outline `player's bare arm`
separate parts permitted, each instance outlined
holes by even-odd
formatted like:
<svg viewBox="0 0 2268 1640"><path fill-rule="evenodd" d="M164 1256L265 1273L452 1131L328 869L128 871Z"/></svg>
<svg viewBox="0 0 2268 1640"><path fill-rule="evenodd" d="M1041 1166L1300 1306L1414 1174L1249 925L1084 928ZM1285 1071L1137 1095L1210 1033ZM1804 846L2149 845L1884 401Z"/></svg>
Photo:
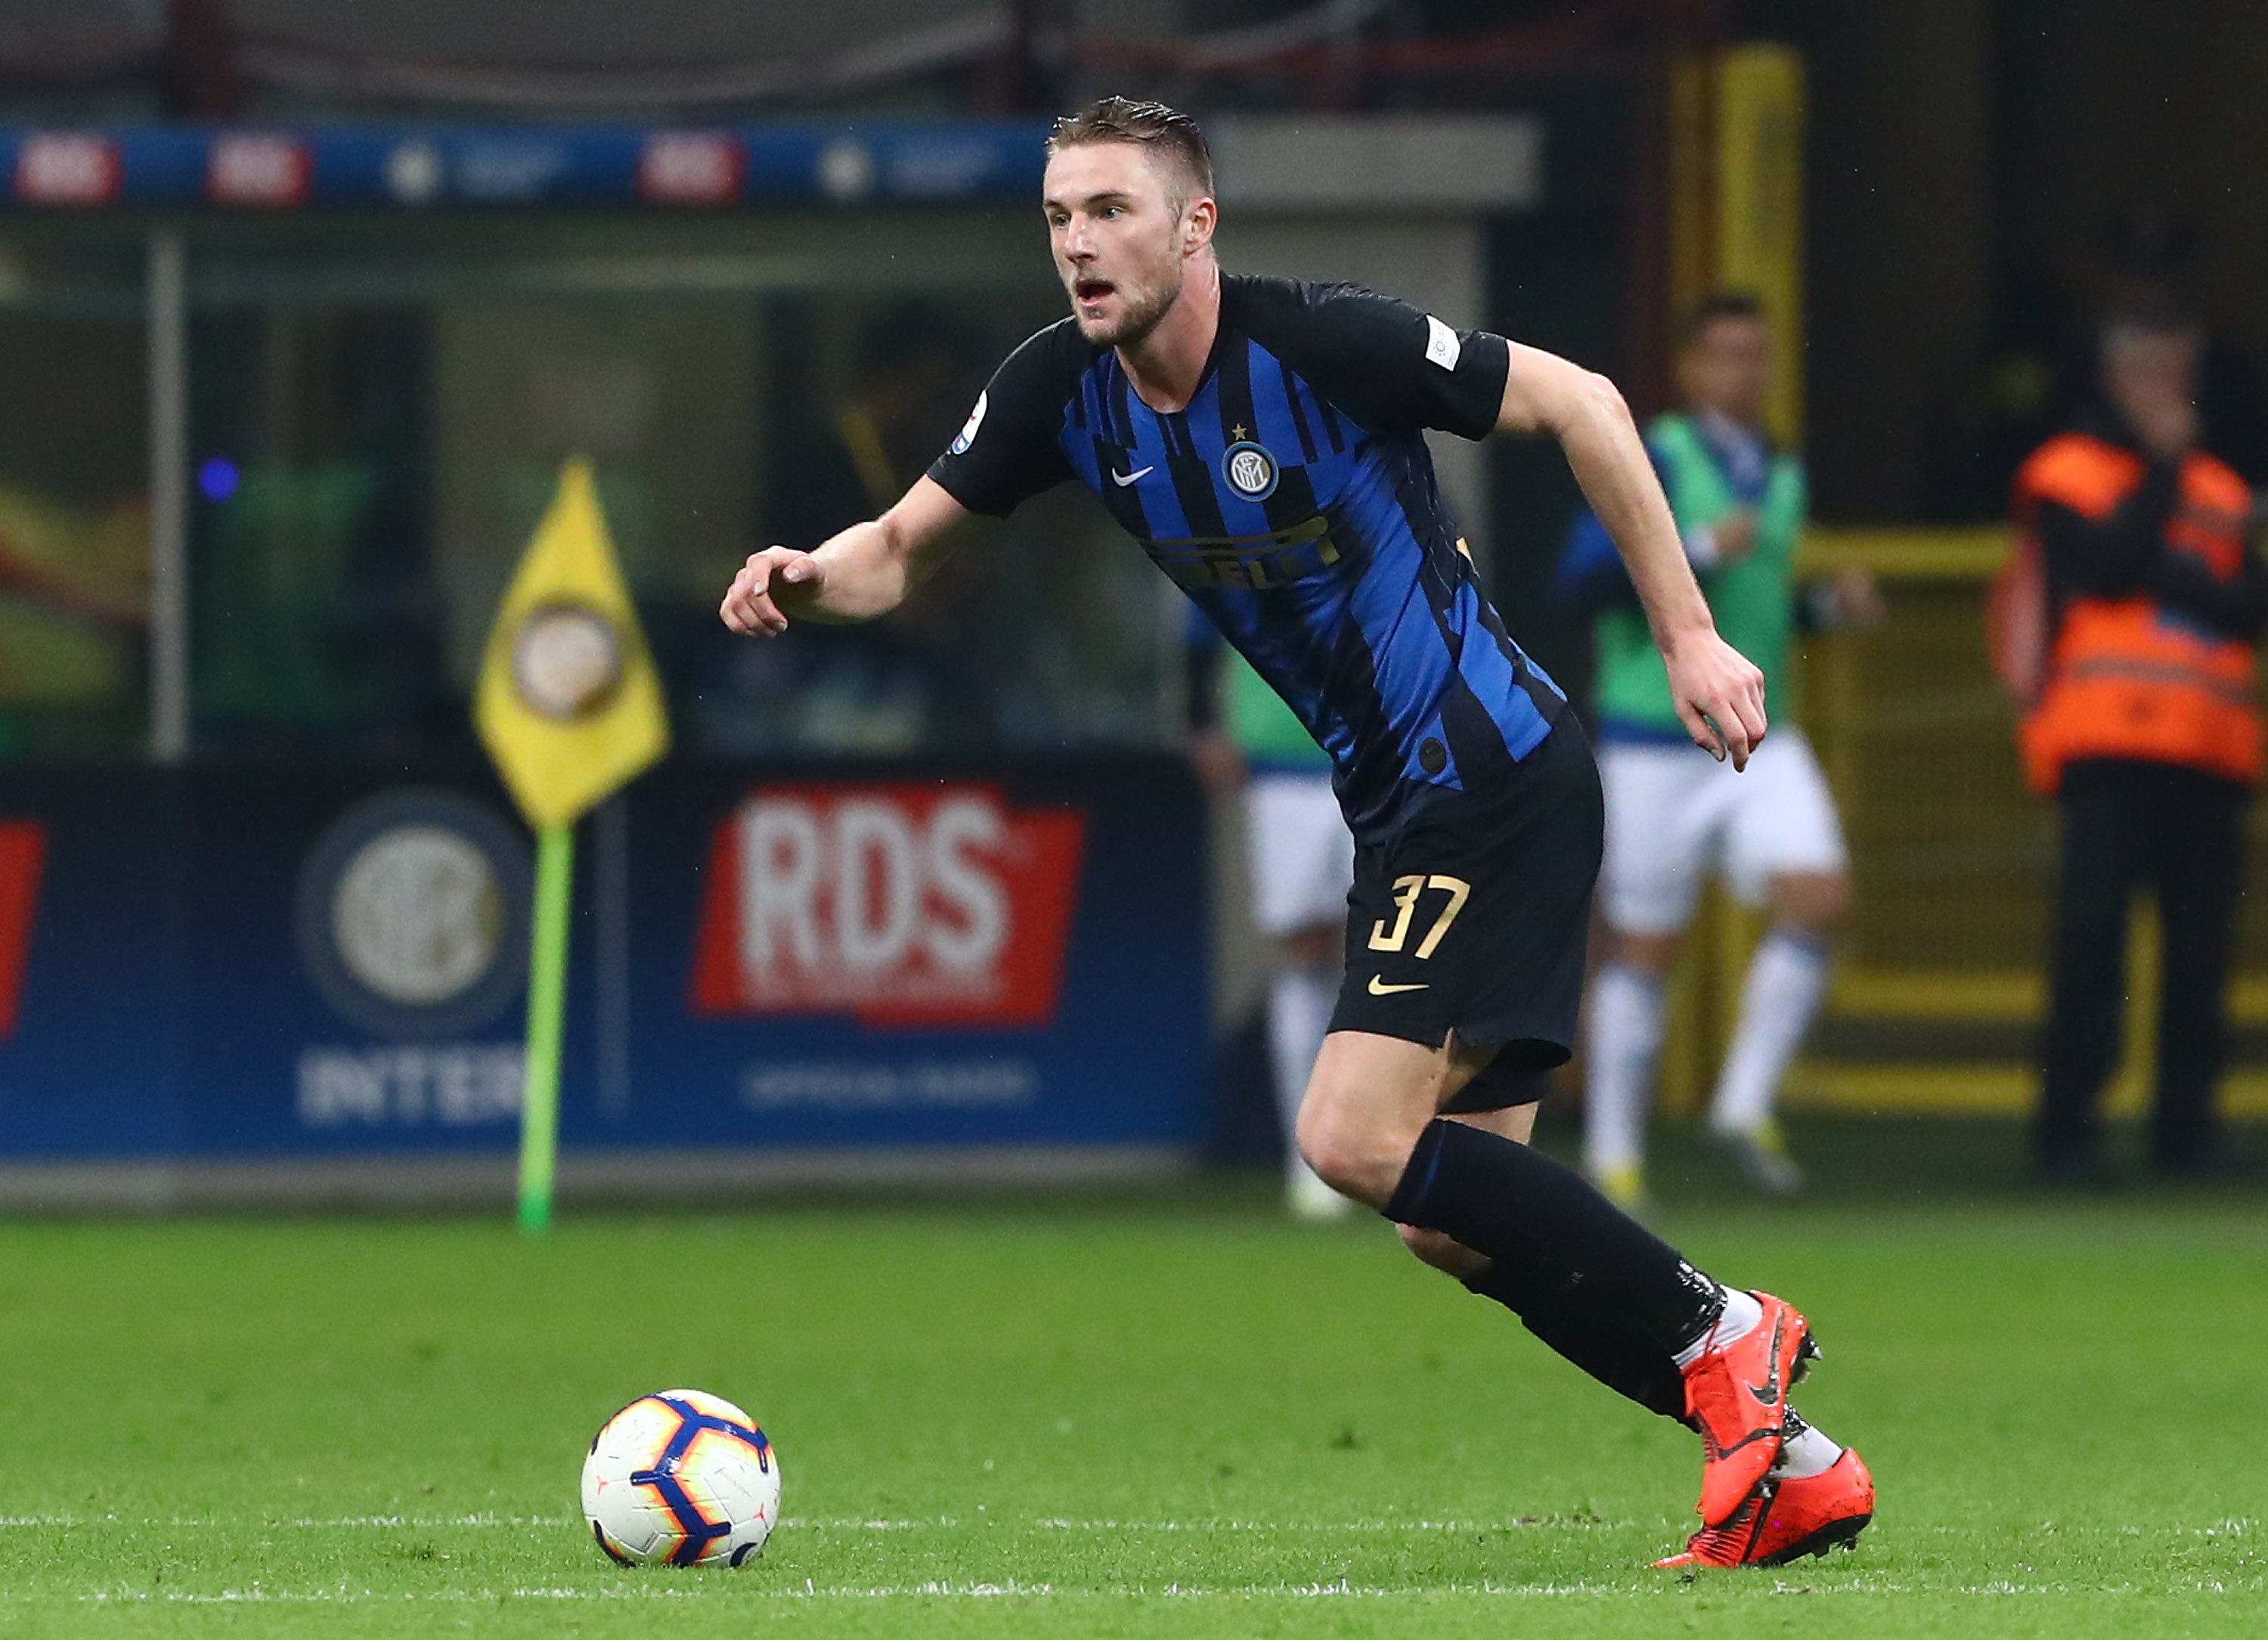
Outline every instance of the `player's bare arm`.
<svg viewBox="0 0 2268 1640"><path fill-rule="evenodd" d="M808 552L776 544L751 555L736 576L719 609L725 625L745 635L775 636L786 631L792 619L838 624L873 619L898 608L913 587L934 570L967 513L944 489L926 476L917 480L901 500L877 519L850 526Z"/></svg>
<svg viewBox="0 0 2268 1640"><path fill-rule="evenodd" d="M1666 498L1627 406L1613 382L1561 357L1513 343L1498 430L1516 433L1549 432L1557 440L1587 499L1624 558L1668 669L1679 718L1698 745L1742 769L1767 728L1761 671L1720 639L1689 562Z"/></svg>

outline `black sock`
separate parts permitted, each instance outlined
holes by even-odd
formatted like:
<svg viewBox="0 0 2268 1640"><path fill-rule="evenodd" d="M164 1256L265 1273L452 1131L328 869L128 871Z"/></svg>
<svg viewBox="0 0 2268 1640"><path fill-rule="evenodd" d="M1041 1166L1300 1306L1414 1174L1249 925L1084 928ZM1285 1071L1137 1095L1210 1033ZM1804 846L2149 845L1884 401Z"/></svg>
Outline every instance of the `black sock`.
<svg viewBox="0 0 2268 1640"><path fill-rule="evenodd" d="M1464 1282L1469 1290L1503 1304L1519 1317L1525 1327L1550 1348L1602 1384L1649 1410L1683 1423L1686 1422L1683 1376L1674 1359L1660 1344L1624 1317L1584 1301L1580 1288L1571 1288L1538 1264L1522 1268L1511 1260L1497 1260Z"/></svg>
<svg viewBox="0 0 2268 1640"><path fill-rule="evenodd" d="M1595 1307L1621 1316L1671 1356L1704 1338L1724 1308L1723 1290L1668 1246L1607 1200L1580 1175L1516 1141L1457 1121L1436 1119L1424 1130L1383 1215L1398 1223L1440 1231L1466 1247L1515 1268L1539 1267Z"/></svg>

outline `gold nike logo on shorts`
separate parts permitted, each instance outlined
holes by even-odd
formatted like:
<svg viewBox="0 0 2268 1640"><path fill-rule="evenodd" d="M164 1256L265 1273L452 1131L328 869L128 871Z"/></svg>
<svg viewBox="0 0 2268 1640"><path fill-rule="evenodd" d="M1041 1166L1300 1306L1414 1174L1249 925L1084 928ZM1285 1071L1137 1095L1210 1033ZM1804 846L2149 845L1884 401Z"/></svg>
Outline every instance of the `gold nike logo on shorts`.
<svg viewBox="0 0 2268 1640"><path fill-rule="evenodd" d="M1371 994L1381 996L1395 994L1430 988L1427 983L1408 983L1390 984L1384 981L1382 976L1373 974L1368 983L1368 989Z"/></svg>

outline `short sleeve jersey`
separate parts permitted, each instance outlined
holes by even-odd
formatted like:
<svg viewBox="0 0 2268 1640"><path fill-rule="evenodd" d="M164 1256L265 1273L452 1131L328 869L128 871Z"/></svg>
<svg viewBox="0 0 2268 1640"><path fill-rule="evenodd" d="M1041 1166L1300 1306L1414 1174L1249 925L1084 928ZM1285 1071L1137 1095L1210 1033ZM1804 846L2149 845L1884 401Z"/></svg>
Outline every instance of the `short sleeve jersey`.
<svg viewBox="0 0 2268 1640"><path fill-rule="evenodd" d="M1002 364L931 477L968 510L997 516L1066 479L1083 482L1290 706L1332 761L1337 796L1358 841L1381 842L1442 794L1491 788L1544 739L1565 702L1563 693L1519 648L1483 594L1470 557L1439 495L1425 429L1481 439L1495 426L1509 366L1508 344L1484 331L1458 331L1411 307L1352 285L1225 276L1219 333L1195 397L1181 412L1156 413L1135 392L1114 350L1086 342L1069 318L1032 336Z"/></svg>

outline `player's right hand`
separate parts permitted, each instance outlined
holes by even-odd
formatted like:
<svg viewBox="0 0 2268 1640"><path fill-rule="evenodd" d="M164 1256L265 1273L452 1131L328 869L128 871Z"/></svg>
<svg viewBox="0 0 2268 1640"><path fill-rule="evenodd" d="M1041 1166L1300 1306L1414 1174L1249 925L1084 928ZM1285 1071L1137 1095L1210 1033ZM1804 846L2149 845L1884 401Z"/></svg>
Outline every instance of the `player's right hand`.
<svg viewBox="0 0 2268 1640"><path fill-rule="evenodd" d="M2179 463L2197 444L2200 432L2200 418L2193 402L2181 398L2161 398L2154 395L2146 397L2132 395L2134 402L2119 405L2146 453L2161 461Z"/></svg>
<svg viewBox="0 0 2268 1640"><path fill-rule="evenodd" d="M1711 628L1688 633L1663 653L1677 715L1697 744L1721 762L1729 757L1736 771L1744 770L1752 750L1764 737L1768 727L1763 673Z"/></svg>
<svg viewBox="0 0 2268 1640"><path fill-rule="evenodd" d="M817 598L822 569L809 552L773 545L751 555L738 573L720 607L720 617L729 629L746 635L777 635L787 630L790 620L784 606L799 609Z"/></svg>

